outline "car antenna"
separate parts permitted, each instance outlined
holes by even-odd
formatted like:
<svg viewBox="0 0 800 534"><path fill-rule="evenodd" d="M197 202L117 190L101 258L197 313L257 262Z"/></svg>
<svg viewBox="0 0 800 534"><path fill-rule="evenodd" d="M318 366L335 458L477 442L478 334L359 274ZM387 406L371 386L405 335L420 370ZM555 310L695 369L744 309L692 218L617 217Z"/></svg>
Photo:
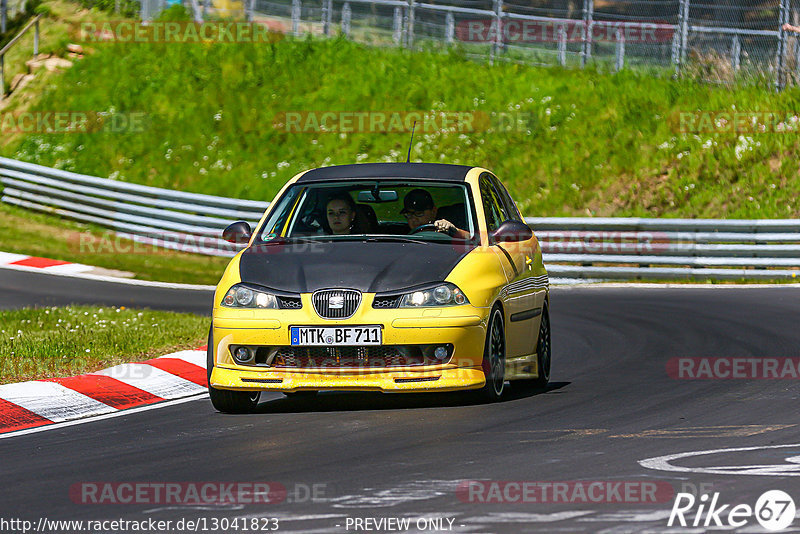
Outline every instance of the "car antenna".
<svg viewBox="0 0 800 534"><path fill-rule="evenodd" d="M412 128L411 137L409 145L407 160L407 163L410 163L410 156L413 143L413 139L415 127L417 121L414 121Z"/></svg>

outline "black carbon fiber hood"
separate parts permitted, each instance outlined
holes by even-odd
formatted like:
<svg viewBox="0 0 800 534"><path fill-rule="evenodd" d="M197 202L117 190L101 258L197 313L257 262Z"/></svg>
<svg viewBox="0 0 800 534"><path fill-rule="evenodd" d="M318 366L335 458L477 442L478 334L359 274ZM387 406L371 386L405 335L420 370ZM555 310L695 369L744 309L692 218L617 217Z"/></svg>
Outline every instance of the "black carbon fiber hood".
<svg viewBox="0 0 800 534"><path fill-rule="evenodd" d="M456 244L366 241L320 241L322 242L285 244L275 243L254 246L245 251L240 258L240 274L242 281L288 292L306 293L327 288L350 288L365 292L377 292L401 290L410 287L444 280L456 265L476 245L470 244Z"/></svg>

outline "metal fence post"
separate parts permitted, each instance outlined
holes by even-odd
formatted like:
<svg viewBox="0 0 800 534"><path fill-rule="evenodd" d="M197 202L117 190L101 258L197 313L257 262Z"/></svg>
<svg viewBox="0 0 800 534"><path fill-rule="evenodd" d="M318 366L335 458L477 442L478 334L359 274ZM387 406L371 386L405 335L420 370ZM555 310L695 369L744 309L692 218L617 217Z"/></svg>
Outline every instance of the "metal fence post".
<svg viewBox="0 0 800 534"><path fill-rule="evenodd" d="M39 53L39 43L40 37L39 18L35 21L34 34L33 53L34 59Z"/></svg>
<svg viewBox="0 0 800 534"><path fill-rule="evenodd" d="M678 17L678 22L676 30L673 35L672 48L672 61L675 67L675 76L679 75L685 59L686 40L688 35L688 0L679 0Z"/></svg>
<svg viewBox="0 0 800 534"><path fill-rule="evenodd" d="M407 48L413 48L414 40L414 30L415 8L415 0L408 0L408 5L405 26L406 35L405 36L405 43Z"/></svg>
<svg viewBox="0 0 800 534"><path fill-rule="evenodd" d="M673 33L672 37L671 50L671 61L674 66L676 77L679 73L680 63L680 24Z"/></svg>
<svg viewBox="0 0 800 534"><path fill-rule="evenodd" d="M251 22L252 22L255 9L255 4L256 0L251 0L247 2L245 9L245 13L246 21Z"/></svg>
<svg viewBox="0 0 800 534"><path fill-rule="evenodd" d="M392 33L393 41L396 45L400 45L402 40L403 28L403 18L402 9L399 7L395 7L393 17L393 31Z"/></svg>
<svg viewBox="0 0 800 534"><path fill-rule="evenodd" d="M333 4L332 0L322 0L323 2L322 12L323 24L323 31L324 35L329 36L331 35L331 24L332 18Z"/></svg>
<svg viewBox="0 0 800 534"><path fill-rule="evenodd" d="M624 67L625 41L623 33L621 29L617 29L615 39L615 65L616 71L621 71Z"/></svg>
<svg viewBox="0 0 800 534"><path fill-rule="evenodd" d="M789 15L789 4L790 0L781 0L780 5L778 39L776 63L776 78L775 85L776 91L781 91L785 86L785 59L787 44L788 32L784 30L783 26L788 23Z"/></svg>
<svg viewBox="0 0 800 534"><path fill-rule="evenodd" d="M349 38L351 29L351 8L349 2L345 2L342 9L341 28L342 32L344 36Z"/></svg>
<svg viewBox="0 0 800 534"><path fill-rule="evenodd" d="M740 40L738 34L735 34L732 39L731 50L731 64L734 72L738 72L740 65L741 45Z"/></svg>
<svg viewBox="0 0 800 534"><path fill-rule="evenodd" d="M0 55L0 101L4 100L5 94L4 61L4 55Z"/></svg>
<svg viewBox="0 0 800 534"><path fill-rule="evenodd" d="M491 56L492 60L496 54L500 52L503 47L504 40L503 35L502 13L503 5L503 0L493 0L494 6L494 19L493 23L495 30L494 40L492 44Z"/></svg>
<svg viewBox="0 0 800 534"><path fill-rule="evenodd" d="M796 36L795 35L794 44L795 68L795 83L800 83L800 37Z"/></svg>
<svg viewBox="0 0 800 534"><path fill-rule="evenodd" d="M558 59L559 63L562 67L566 67L566 52L567 46L566 33L566 29L562 23L558 28Z"/></svg>
<svg viewBox="0 0 800 534"><path fill-rule="evenodd" d="M406 47L408 42L408 38L409 12L409 7L403 7L403 18L402 22L403 34L402 38L403 46Z"/></svg>
<svg viewBox="0 0 800 534"><path fill-rule="evenodd" d="M445 39L447 44L449 45L453 43L455 38L455 24L453 12L449 11L446 13L445 30Z"/></svg>
<svg viewBox="0 0 800 534"><path fill-rule="evenodd" d="M7 0L0 0L0 33L5 33L7 30Z"/></svg>
<svg viewBox="0 0 800 534"><path fill-rule="evenodd" d="M581 63L581 68L583 68L591 57L592 51L593 2L593 0L584 0L583 3L582 38Z"/></svg>
<svg viewBox="0 0 800 534"><path fill-rule="evenodd" d="M292 32L294 36L298 36L300 34L299 30L299 26L301 19L302 7L301 0L292 0L291 19L292 17Z"/></svg>
<svg viewBox="0 0 800 534"><path fill-rule="evenodd" d="M688 49L688 40L690 0L681 0L683 9L680 44L680 64L685 65Z"/></svg>

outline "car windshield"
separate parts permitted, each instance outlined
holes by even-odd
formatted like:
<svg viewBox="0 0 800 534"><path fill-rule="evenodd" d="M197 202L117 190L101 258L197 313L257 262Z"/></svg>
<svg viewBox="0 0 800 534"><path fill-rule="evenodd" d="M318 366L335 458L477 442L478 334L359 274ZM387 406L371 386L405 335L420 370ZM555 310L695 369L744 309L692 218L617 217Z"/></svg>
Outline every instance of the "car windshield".
<svg viewBox="0 0 800 534"><path fill-rule="evenodd" d="M282 239L322 239L326 240L405 239L447 243L456 240L471 240L478 234L470 195L466 184L394 179L388 180L375 180L295 184L286 191L259 231L259 238L262 243Z"/></svg>

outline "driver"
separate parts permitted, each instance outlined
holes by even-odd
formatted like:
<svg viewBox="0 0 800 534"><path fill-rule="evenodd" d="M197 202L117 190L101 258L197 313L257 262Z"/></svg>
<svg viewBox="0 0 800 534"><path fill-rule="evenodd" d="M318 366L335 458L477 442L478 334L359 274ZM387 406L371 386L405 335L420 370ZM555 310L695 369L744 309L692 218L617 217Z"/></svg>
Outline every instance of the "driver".
<svg viewBox="0 0 800 534"><path fill-rule="evenodd" d="M460 238L465 240L470 238L470 234L466 231L458 228L452 223L445 219L436 219L437 209L429 192L423 189L414 189L407 194L404 199L404 207L400 213L405 216L409 225L411 231L423 225L432 224L436 227L436 231L446 233L452 237Z"/></svg>

